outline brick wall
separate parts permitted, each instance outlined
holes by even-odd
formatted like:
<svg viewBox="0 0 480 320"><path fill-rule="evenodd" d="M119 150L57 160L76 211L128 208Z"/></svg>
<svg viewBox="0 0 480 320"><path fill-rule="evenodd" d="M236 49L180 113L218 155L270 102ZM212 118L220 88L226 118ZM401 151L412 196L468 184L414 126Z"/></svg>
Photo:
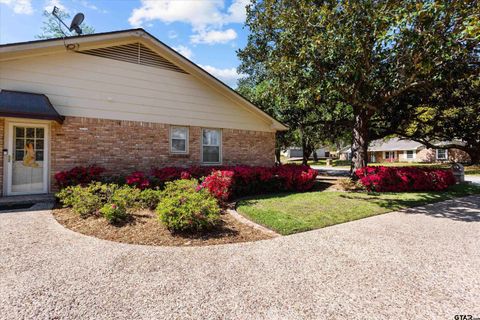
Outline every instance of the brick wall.
<svg viewBox="0 0 480 320"><path fill-rule="evenodd" d="M169 148L169 125L163 124L129 121L121 121L89 118L67 117L62 125L56 123L52 124L51 145L51 162L52 184L53 185L53 174L59 171L69 169L75 166L94 164L104 167L112 173L125 174L130 173L135 170L149 171L152 167L200 165L201 127L189 127L189 155L179 155L171 154ZM240 164L270 166L274 164L275 133L227 129L222 129L222 156L224 165L231 165Z"/></svg>

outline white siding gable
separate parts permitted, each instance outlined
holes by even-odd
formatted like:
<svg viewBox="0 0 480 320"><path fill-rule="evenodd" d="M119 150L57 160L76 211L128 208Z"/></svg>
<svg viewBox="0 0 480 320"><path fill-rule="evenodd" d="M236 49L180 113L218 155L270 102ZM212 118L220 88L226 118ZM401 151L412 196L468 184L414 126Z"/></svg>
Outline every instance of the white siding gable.
<svg viewBox="0 0 480 320"><path fill-rule="evenodd" d="M275 131L268 120L229 99L219 92L191 75L173 71L73 52L66 52L48 55L31 57L0 62L0 88L4 89L46 94L60 115L97 118L165 123L169 124L265 131Z"/></svg>

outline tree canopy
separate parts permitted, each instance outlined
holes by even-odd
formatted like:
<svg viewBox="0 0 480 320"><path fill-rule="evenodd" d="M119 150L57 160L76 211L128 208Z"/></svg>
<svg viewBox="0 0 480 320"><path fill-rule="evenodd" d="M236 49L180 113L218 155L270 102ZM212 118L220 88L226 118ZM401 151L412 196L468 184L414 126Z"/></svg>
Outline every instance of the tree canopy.
<svg viewBox="0 0 480 320"><path fill-rule="evenodd" d="M417 103L411 104L406 101L425 101L440 88L444 88L462 78L478 75L479 13L479 6L475 1L393 0L382 1L366 0L353 1L323 0L254 0L247 10L247 25L251 32L246 47L238 52L242 63L239 69L256 81L266 81L272 93L284 102L280 105L288 110L286 123L296 128L332 121L342 125L350 122L353 138L353 160L356 168L367 165L367 150L370 139L378 138L398 130L392 126L399 125L384 115L393 114L413 117L412 109ZM458 101L451 101L451 106L455 106Z"/></svg>
<svg viewBox="0 0 480 320"><path fill-rule="evenodd" d="M64 30L63 32L62 26L58 20L49 12L45 10L43 13L42 32L34 37L38 39L45 39L58 38L65 37ZM95 33L94 28L84 23L82 23L80 27L82 28L83 34L91 34ZM70 14L66 12L60 11L59 10L58 15L65 23L68 23L70 19ZM68 30L67 33L68 36Z"/></svg>

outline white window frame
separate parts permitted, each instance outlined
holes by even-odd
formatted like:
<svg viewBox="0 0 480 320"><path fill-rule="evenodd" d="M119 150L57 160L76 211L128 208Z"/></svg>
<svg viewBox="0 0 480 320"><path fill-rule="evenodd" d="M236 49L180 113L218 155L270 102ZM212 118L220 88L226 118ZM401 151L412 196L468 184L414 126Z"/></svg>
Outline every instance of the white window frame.
<svg viewBox="0 0 480 320"><path fill-rule="evenodd" d="M405 153L405 159L408 160L414 160L416 158L416 154L415 150L406 150ZM410 157L412 158L408 157L408 152L412 152L412 157Z"/></svg>
<svg viewBox="0 0 480 320"><path fill-rule="evenodd" d="M384 158L385 160L396 159L395 155L395 151L384 151ZM387 159L387 155L388 153L389 157Z"/></svg>
<svg viewBox="0 0 480 320"><path fill-rule="evenodd" d="M175 154L188 154L189 150L189 127L181 126L171 126L170 128L169 141L170 149L170 153ZM173 150L173 129L180 129L178 128L185 129L186 129L185 147L185 151L183 151ZM182 140L180 139L179 139L177 140Z"/></svg>
<svg viewBox="0 0 480 320"><path fill-rule="evenodd" d="M448 149L436 149L436 160L448 160ZM440 150L444 150L445 152L445 156L444 158L440 158L438 152Z"/></svg>
<svg viewBox="0 0 480 320"><path fill-rule="evenodd" d="M207 165L217 165L222 163L222 156L223 150L222 152L223 144L223 133L221 129L217 128L202 128L201 131L201 145L200 149L201 157L201 163ZM204 145L203 136L203 134L204 130L215 130L219 132L219 146L218 144L219 150L219 161L217 162L205 162L203 158L204 157L203 148L205 146L218 146L216 145Z"/></svg>

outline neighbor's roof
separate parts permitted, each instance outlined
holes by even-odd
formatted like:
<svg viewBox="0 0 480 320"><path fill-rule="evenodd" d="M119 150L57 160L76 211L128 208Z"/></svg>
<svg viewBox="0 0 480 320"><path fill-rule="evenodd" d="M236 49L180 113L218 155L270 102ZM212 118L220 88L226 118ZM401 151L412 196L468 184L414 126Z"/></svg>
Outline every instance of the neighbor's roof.
<svg viewBox="0 0 480 320"><path fill-rule="evenodd" d="M397 138L391 138L387 140L380 139L373 141L370 144L368 151L394 151L399 150L403 151L408 150L416 150L424 146L421 143L410 140L401 139Z"/></svg>
<svg viewBox="0 0 480 320"><path fill-rule="evenodd" d="M5 60L17 59L24 56L28 56L41 55L63 51L70 46L70 50L83 50L103 47L108 45L135 40L148 45L159 54L186 71L190 74L218 91L226 97L242 106L251 112L259 116L272 126L271 128L277 130L286 130L289 128L264 112L247 99L203 69L141 28L137 29L132 29L78 36L67 37L6 44L0 45L0 61Z"/></svg>
<svg viewBox="0 0 480 320"><path fill-rule="evenodd" d="M64 119L54 108L46 95L40 94L30 93L18 91L2 90L0 92L0 116L5 117L11 117L35 119L52 120L62 123Z"/></svg>

